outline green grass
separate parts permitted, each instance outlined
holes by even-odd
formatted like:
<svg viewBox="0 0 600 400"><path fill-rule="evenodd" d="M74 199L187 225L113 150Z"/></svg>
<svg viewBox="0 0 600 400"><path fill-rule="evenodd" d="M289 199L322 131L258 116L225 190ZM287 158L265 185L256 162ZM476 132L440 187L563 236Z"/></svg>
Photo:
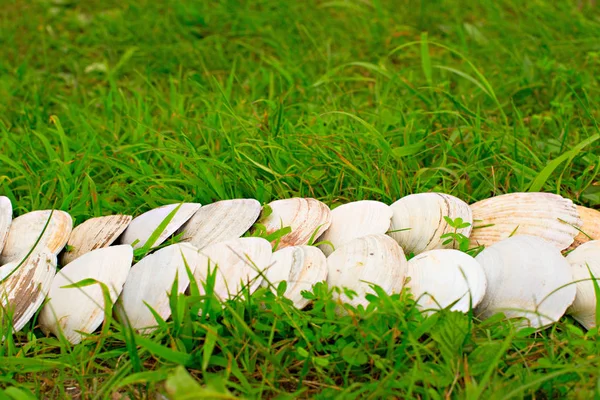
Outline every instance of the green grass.
<svg viewBox="0 0 600 400"><path fill-rule="evenodd" d="M389 203L409 193L440 190L470 202L501 193L534 190L557 192L587 207L600 205L598 124L600 45L599 11L573 1L381 1L151 1L5 0L0 5L0 193L12 200L16 214L53 207L70 212L77 224L90 217L118 213L136 214L167 203L251 197L263 202L294 196L312 196L332 206L353 200L374 199ZM174 398L227 398L226 392L244 397L395 398L465 398L474 399L600 397L600 345L597 329L586 333L568 316L542 333L518 332L500 319L477 321L471 316L445 313L424 321L409 300L381 296L373 300L378 310L361 310L342 318L336 316L327 288L321 287L313 309L299 313L281 298L263 291L220 310L193 296L173 300L178 316L150 338L136 337L116 324L75 348L55 338L45 338L32 324L0 347L0 384L9 398L80 396L87 399L106 398L118 393L136 398L152 398L156 392L181 393ZM206 392L193 397L180 394L200 383ZM210 318L194 317L194 307L210 307Z"/></svg>

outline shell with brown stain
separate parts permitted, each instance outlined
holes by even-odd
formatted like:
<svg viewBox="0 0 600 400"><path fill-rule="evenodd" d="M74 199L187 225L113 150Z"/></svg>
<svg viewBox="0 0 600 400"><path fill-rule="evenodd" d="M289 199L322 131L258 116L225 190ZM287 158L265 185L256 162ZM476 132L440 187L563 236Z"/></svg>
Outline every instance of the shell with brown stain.
<svg viewBox="0 0 600 400"><path fill-rule="evenodd" d="M317 238L328 229L331 223L331 212L328 206L320 201L312 198L291 198L289 199L278 200L268 203L273 212L262 222L266 228L268 234L272 233L282 228L287 227L291 227L291 232L281 237L279 242L278 249L282 249L291 246L296 246L307 245L311 237Z"/></svg>
<svg viewBox="0 0 600 400"><path fill-rule="evenodd" d="M336 249L327 259L328 271L327 281L329 285L352 290L358 294L351 299L342 292L338 295L340 300L355 306L361 305L365 307L369 304L365 294L374 293L369 284L377 285L382 288L386 293L391 294L400 292L403 286L408 266L406 258L401 247L391 238L384 234L375 234L357 238Z"/></svg>
<svg viewBox="0 0 600 400"><path fill-rule="evenodd" d="M10 199L4 196L0 196L0 254L2 251L5 243L9 232L12 220L12 205Z"/></svg>
<svg viewBox="0 0 600 400"><path fill-rule="evenodd" d="M457 197L441 193L421 193L406 196L398 200L390 206L394 213L392 219L389 235L396 240L407 254L411 253L418 254L428 250L439 249L449 249L453 247L453 242L441 237L456 230L443 217L448 217L454 220L459 218L470 225L457 231L467 237L471 234L473 218L469 205Z"/></svg>
<svg viewBox="0 0 600 400"><path fill-rule="evenodd" d="M576 208L579 215L582 221L581 232L578 233L568 250L574 249L583 244L591 240L600 240L600 211L593 209L577 205Z"/></svg>
<svg viewBox="0 0 600 400"><path fill-rule="evenodd" d="M233 199L231 200L224 200L203 206L181 227L178 233L183 233L182 237L182 241L188 242L197 248L201 249L215 243L238 238L248 231L258 218L261 211L261 207L260 202L254 199Z"/></svg>
<svg viewBox="0 0 600 400"><path fill-rule="evenodd" d="M269 266L272 253L271 245L266 239L254 237L246 237L214 244L199 251L199 255L195 278L201 292L205 293L205 286L209 271L212 275L216 268L216 276L214 288L215 295L222 301L236 297L247 287L251 294L259 287L262 281L261 273Z"/></svg>
<svg viewBox="0 0 600 400"><path fill-rule="evenodd" d="M265 280L262 286L266 286L270 283L273 291L275 291L281 281L287 281L287 287L284 296L290 299L299 310L306 307L311 301L302 296L302 291L310 291L315 283L326 280L328 271L327 266L327 261L322 251L315 247L311 246L292 246L274 252L271 258L270 266L265 273Z"/></svg>
<svg viewBox="0 0 600 400"><path fill-rule="evenodd" d="M32 254L46 252L57 255L64 247L72 230L73 224L71 216L67 212L56 210L44 210L40 211L35 211L24 214L16 218L12 222L6 242L0 258L0 263L9 263L15 261L21 261L30 251L42 233L47 223L48 225ZM50 217L52 211L52 217Z"/></svg>
<svg viewBox="0 0 600 400"><path fill-rule="evenodd" d="M123 233L120 240L121 244L130 244L136 249L143 247L150 238L153 233L169 215L172 211L179 207L170 221L165 228L159 235L155 242L151 244L151 247L157 247L165 241L196 213L202 206L198 203L175 203L150 210L140 215L132 220L127 228Z"/></svg>
<svg viewBox="0 0 600 400"><path fill-rule="evenodd" d="M55 254L44 252L40 252L30 255L23 263L17 261L6 264L0 267L0 300L3 312L7 312L11 315L14 333L20 331L33 316L42 304L50 288L56 272L57 259Z"/></svg>
<svg viewBox="0 0 600 400"><path fill-rule="evenodd" d="M579 232L582 222L575 206L572 201L556 194L546 193L513 193L496 196L475 203L470 206L473 212L474 227L470 237L471 244L477 246L482 245L487 247L508 238L513 235L530 235L539 237L551 243L560 250L564 250L570 246Z"/></svg>
<svg viewBox="0 0 600 400"><path fill-rule="evenodd" d="M167 246L143 258L131 268L120 297L116 304L115 310L119 320L124 324L129 323L132 328L147 333L156 329L157 322L148 306L152 308L165 321L171 314L171 309L169 303L169 293L177 276L178 281L177 288L177 294L184 293L190 283L186 267L186 263L192 273L196 267L198 259L197 249L188 243L180 243Z"/></svg>
<svg viewBox="0 0 600 400"><path fill-rule="evenodd" d="M64 252L61 259L62 265L66 265L86 253L101 248L110 246L123 232L127 227L133 218L128 215L111 215L90 219L75 227L71 233L67 243L69 250Z"/></svg>
<svg viewBox="0 0 600 400"><path fill-rule="evenodd" d="M331 211L331 224L328 230L323 233L318 239L317 242L329 241L336 249L357 238L373 234L385 234L390 227L393 211L389 206L379 201L367 200L362 200L345 204L336 208ZM325 243L318 246L326 256L330 255L335 250L328 244Z"/></svg>
<svg viewBox="0 0 600 400"><path fill-rule="evenodd" d="M111 306L116 301L122 290L130 269L133 258L133 248L129 245L119 245L94 250L84 254L59 271L54 278L48 294L48 300L40 312L39 321L42 330L46 333L52 333L57 336L62 333L69 342L73 344L80 343L85 334L93 333L100 325L104 319L105 307L104 295L100 284L94 284L82 287L63 288L63 286L71 285L87 279L93 279L106 285L110 296Z"/></svg>

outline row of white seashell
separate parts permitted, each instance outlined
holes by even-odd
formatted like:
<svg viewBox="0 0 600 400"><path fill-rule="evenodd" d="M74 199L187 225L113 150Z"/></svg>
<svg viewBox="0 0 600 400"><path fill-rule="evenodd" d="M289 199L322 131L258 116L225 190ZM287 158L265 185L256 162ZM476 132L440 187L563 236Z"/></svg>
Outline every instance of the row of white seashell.
<svg viewBox="0 0 600 400"><path fill-rule="evenodd" d="M270 213L259 220L263 207L254 199L225 200L204 206L196 203L172 204L148 211L132 220L131 216L119 215L91 218L75 228L68 212L47 210L30 212L13 219L10 199L0 196L0 300L5 314L10 316L14 331L19 331L41 307L38 323L45 332L61 333L74 344L100 327L105 314L101 284L90 284L90 278L107 286L119 320L147 333L157 325L156 315L164 320L170 317L169 294L177 274L179 294L186 292L191 273L202 290L210 270L218 266L214 291L221 300L238 296L245 285L251 293L260 286L288 281L286 295L300 309L310 303L301 293L321 281L356 291L357 297L340 296L340 300L355 305L367 305L366 295L376 284L388 293L398 293L407 285L425 312L447 307L464 312L473 309L482 319L501 311L510 317L525 317L525 325L540 328L558 320L566 311L588 328L595 326L595 292L590 273L600 276L600 239L600 225L600 212L578 206L561 196L545 193L517 193L497 196L469 205L455 197L437 192L409 195L390 205L370 200L351 202L331 210L326 204L312 198L294 198L269 202ZM455 242L447 239L447 233L459 233L470 238L472 246L486 247L476 258L452 248ZM288 226L290 231L276 240L277 251L272 252L272 243L258 237L242 237L257 222L269 234ZM182 241L151 252L132 266L134 249L156 247L177 233ZM446 218L460 218L470 226L455 229ZM560 250L575 248L565 259ZM160 227L164 228L158 237L152 234ZM406 254L417 255L407 262ZM58 255L64 268L58 269ZM86 285L71 285L85 280Z"/></svg>

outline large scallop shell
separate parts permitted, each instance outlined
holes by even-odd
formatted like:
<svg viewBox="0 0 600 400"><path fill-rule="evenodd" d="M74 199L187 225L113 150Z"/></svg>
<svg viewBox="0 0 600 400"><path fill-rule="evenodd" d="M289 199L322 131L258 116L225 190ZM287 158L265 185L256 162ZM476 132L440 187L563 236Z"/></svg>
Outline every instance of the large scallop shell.
<svg viewBox="0 0 600 400"><path fill-rule="evenodd" d="M329 285L341 288L348 288L358 294L351 299L343 293L340 296L340 300L355 306L361 305L366 307L368 303L364 295L373 292L370 286L372 284L379 286L388 294L397 293L402 289L407 270L407 261L401 247L391 238L384 234L375 234L357 238L336 249L327 259L328 271L327 281Z"/></svg>
<svg viewBox="0 0 600 400"><path fill-rule="evenodd" d="M184 293L189 284L189 278L186 268L186 264L193 274L198 260L197 249L188 243L178 243L160 249L142 259L131 268L120 297L116 304L116 310L119 320L124 323L129 323L132 328L146 333L150 332L156 328L157 323L152 313L148 307L152 308L165 321L171 314L169 302L169 294L177 275L178 283L177 290L179 294Z"/></svg>
<svg viewBox="0 0 600 400"><path fill-rule="evenodd" d="M292 246L274 252L271 258L271 262L269 267L265 273L265 281L263 281L263 285L271 284L274 292L281 281L287 281L287 287L284 296L290 299L298 309L302 309L308 305L311 301L302 296L302 291L310 291L315 283L325 281L327 277L327 261L322 251L315 247L309 246Z"/></svg>
<svg viewBox="0 0 600 400"><path fill-rule="evenodd" d="M257 289L263 280L261 274L269 265L272 253L270 242L264 239L255 237L246 237L213 244L199 251L199 258L195 274L195 278L202 293L205 293L204 286L207 281L208 273L213 274L216 268L214 292L221 301L236 297L246 285L251 293Z"/></svg>
<svg viewBox="0 0 600 400"><path fill-rule="evenodd" d="M96 218L92 218L75 227L71 233L67 243L69 250L64 252L61 259L63 267L69 263L84 254L93 250L110 246L123 232L127 227L133 218L128 215L111 215Z"/></svg>
<svg viewBox="0 0 600 400"><path fill-rule="evenodd" d="M573 249L576 248L582 244L591 240L600 240L600 211L582 206L576 206L577 211L582 221L581 232L578 233L569 249Z"/></svg>
<svg viewBox="0 0 600 400"><path fill-rule="evenodd" d="M1 253L5 244L8 235L12 220L12 205L9 198L4 196L0 196L0 253Z"/></svg>
<svg viewBox="0 0 600 400"><path fill-rule="evenodd" d="M444 217L448 217L454 220L460 217L464 222L472 224L457 231L468 238L472 229L473 217L469 205L460 199L450 195L441 193L422 193L409 195L398 200L390 206L393 211L393 215L389 235L396 240L407 254L411 253L418 254L424 251L435 249L452 248L454 242L443 244L449 239L441 237L445 234L454 232L455 228L450 226Z"/></svg>
<svg viewBox="0 0 600 400"><path fill-rule="evenodd" d="M30 251L40 236L52 212L52 216L44 233L32 254L40 252L48 252L57 255L64 247L72 230L73 224L71 216L67 212L56 210L31 211L16 218L12 221L6 242L0 258L0 263L7 263L15 261L21 261Z"/></svg>
<svg viewBox="0 0 600 400"><path fill-rule="evenodd" d="M391 208L382 202L369 200L362 200L348 203L340 206L331 211L331 226L316 242L329 241L336 249L356 238L373 234L385 234L390 227L392 217L393 213ZM322 244L318 247L328 256L335 250L328 244Z"/></svg>
<svg viewBox="0 0 600 400"><path fill-rule="evenodd" d="M282 249L291 246L299 246L308 244L311 237L317 238L328 229L331 223L331 211L327 205L313 198L292 198L288 199L278 200L268 203L273 212L262 222L266 228L267 233L272 233L282 228L287 227L291 227L291 232L281 237L279 242L278 249Z"/></svg>
<svg viewBox="0 0 600 400"><path fill-rule="evenodd" d="M129 245L120 245L93 250L84 254L57 272L48 294L48 301L41 310L39 317L40 326L45 333L52 333L57 336L62 333L70 343L75 344L80 343L84 335L94 332L100 325L104 319L105 305L103 293L100 284L94 284L82 287L64 288L63 286L71 285L86 279L92 279L105 284L108 289L112 305L116 301L122 290L130 269L133 258L133 248Z"/></svg>
<svg viewBox="0 0 600 400"><path fill-rule="evenodd" d="M248 231L258 218L261 211L261 207L260 202L254 199L234 199L220 201L201 207L178 231L183 233L182 240L190 243L199 249L205 248L211 244L238 238Z"/></svg>
<svg viewBox="0 0 600 400"><path fill-rule="evenodd" d="M471 204L475 225L470 238L471 244L489 246L509 237L514 234L531 235L540 237L551 243L560 250L567 249L579 232L582 222L572 201L555 194L547 193L511 193L490 198Z"/></svg>
<svg viewBox="0 0 600 400"><path fill-rule="evenodd" d="M16 261L3 265L0 269L0 301L3 313L9 313L12 317L14 333L20 331L33 316L42 304L49 290L56 272L57 259L55 254L46 252L37 252L32 254L24 261Z"/></svg>
<svg viewBox="0 0 600 400"><path fill-rule="evenodd" d="M476 309L476 313L485 319L502 311L508 318L525 317L529 325L536 328L544 327L559 320L574 300L576 292L575 285L569 285L572 281L571 266L554 245L538 237L527 235L517 235L492 245L481 252L476 258L485 271L488 285L484 298Z"/></svg>
<svg viewBox="0 0 600 400"><path fill-rule="evenodd" d="M576 295L575 300L566 312L588 329L593 329L596 325L596 296L592 276L600 281L600 240L585 242L567 256L567 260L571 266L573 279L576 283ZM590 277L590 270L592 275Z"/></svg>
<svg viewBox="0 0 600 400"><path fill-rule="evenodd" d="M487 284L483 268L474 258L465 253L450 249L437 249L424 252L409 260L407 276L411 279L406 284L411 290L420 308L426 311L449 307L453 311L466 312L478 305L483 298Z"/></svg>
<svg viewBox="0 0 600 400"><path fill-rule="evenodd" d="M134 249L140 248L144 246L153 233L174 209L181 205L181 206L154 243L150 247L156 247L163 243L169 237L174 233L200 209L201 205L198 203L177 203L164 206L150 210L133 219L121 237L121 243L132 245Z"/></svg>

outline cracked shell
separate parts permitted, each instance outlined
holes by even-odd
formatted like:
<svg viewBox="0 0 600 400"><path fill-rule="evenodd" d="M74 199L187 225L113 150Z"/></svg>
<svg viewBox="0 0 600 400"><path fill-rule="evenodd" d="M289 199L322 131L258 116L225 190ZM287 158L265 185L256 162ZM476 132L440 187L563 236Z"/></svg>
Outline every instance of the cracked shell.
<svg viewBox="0 0 600 400"><path fill-rule="evenodd" d="M197 248L201 249L215 243L238 238L245 234L257 220L261 211L261 207L260 202L254 199L234 199L230 200L224 200L203 206L180 228L179 233L183 233L182 240L191 244Z"/></svg>
<svg viewBox="0 0 600 400"><path fill-rule="evenodd" d="M32 253L48 252L57 255L64 247L72 230L73 222L71 217L67 212L56 210L43 210L41 211L35 211L24 214L14 219L11 224L6 242L0 258L0 263L7 263L17 261L21 261L30 251L42 233L49 217L50 221L42 237Z"/></svg>
<svg viewBox="0 0 600 400"><path fill-rule="evenodd" d="M164 320L168 319L171 314L169 302L169 294L177 275L177 290L179 294L184 293L190 283L185 263L193 273L198 261L197 249L188 243L180 243L167 246L143 258L131 268L120 297L116 304L116 313L120 321L125 324L129 323L132 328L147 333L153 331L158 324L148 306L149 306Z"/></svg>
<svg viewBox="0 0 600 400"><path fill-rule="evenodd" d="M287 227L291 227L291 232L281 237L279 242L278 249L282 249L291 246L299 246L308 244L311 237L317 238L328 229L331 223L331 212L328 206L320 201L312 198L291 198L289 199L278 200L268 203L273 212L262 222L266 229L268 234L272 233L282 228Z"/></svg>
<svg viewBox="0 0 600 400"><path fill-rule="evenodd" d="M316 242L329 241L336 249L357 238L373 234L385 234L390 227L393 210L387 205L379 201L365 200L348 203L340 206L331 211L331 224L329 228ZM328 244L322 244L318 247L323 251L326 256L330 255L335 250Z"/></svg>
<svg viewBox="0 0 600 400"><path fill-rule="evenodd" d="M480 317L487 318L502 311L508 318L525 317L524 324L536 328L542 328L559 320L575 299L576 290L575 285L569 285L572 281L572 274L570 265L555 246L539 237L527 235L517 235L492 245L481 252L476 258L484 269L488 285L483 299L475 311Z"/></svg>
<svg viewBox="0 0 600 400"><path fill-rule="evenodd" d="M547 193L512 193L494 197L477 202L470 206L473 212L474 228L470 237L471 245L477 245L490 246L515 234L520 235L530 235L540 237L551 243L560 250L568 248L573 242L578 233L582 223L576 208L572 201L555 194Z"/></svg>
<svg viewBox="0 0 600 400"><path fill-rule="evenodd" d="M222 301L236 297L248 285L250 293L254 292L260 285L262 281L261 273L268 267L271 259L272 252L270 243L265 239L254 237L246 237L214 244L199 251L198 263L195 273L195 278L201 292L205 293L204 286L208 277L209 267L211 274L217 267L214 291L215 295Z"/></svg>
<svg viewBox="0 0 600 400"><path fill-rule="evenodd" d="M469 205L457 197L441 193L422 193L409 195L398 200L390 206L393 211L393 215L389 235L396 240L407 254L411 253L418 254L425 251L435 249L452 248L453 243L444 244L447 239L441 237L445 234L454 232L454 228L450 226L444 217L448 217L452 219L460 218L470 225L457 231L467 237L471 234L473 218Z"/></svg>
<svg viewBox="0 0 600 400"><path fill-rule="evenodd" d="M198 203L175 203L150 210L140 215L132 220L127 228L122 234L120 242L123 244L130 244L136 249L143 247L150 238L153 233L167 217L167 216L181 204L181 206L151 247L157 247L170 237L174 233L200 209L201 205ZM133 244L137 239L137 243Z"/></svg>
<svg viewBox="0 0 600 400"><path fill-rule="evenodd" d="M75 227L71 233L66 246L71 249L63 253L61 260L63 266L66 265L82 255L93 250L110 246L123 232L127 227L133 218L128 215L111 215L90 219Z"/></svg>
<svg viewBox="0 0 600 400"><path fill-rule="evenodd" d="M4 196L0 196L0 253L2 253L5 244L10 228L12 220L12 205L9 198Z"/></svg>
<svg viewBox="0 0 600 400"><path fill-rule="evenodd" d="M309 305L310 301L302 296L302 291L311 291L314 284L325 281L327 277L327 261L322 251L315 247L309 246L292 246L274 252L271 258L271 263L265 274L264 286L272 285L271 289L275 292L280 282L287 281L287 286L284 296L290 299L299 310Z"/></svg>
<svg viewBox="0 0 600 400"><path fill-rule="evenodd" d="M567 256L567 260L570 264L572 270L573 280L576 284L576 295L575 300L566 312L583 325L588 330L596 327L596 298L592 276L598 280L600 277L600 240L595 240L584 243Z"/></svg>
<svg viewBox="0 0 600 400"><path fill-rule="evenodd" d="M366 293L374 293L369 284L379 285L387 294L399 293L403 286L408 266L407 260L400 246L391 238L384 234L375 234L357 238L338 248L327 258L328 274L327 281L329 285L341 288L345 287L356 292L357 296L351 299L343 293L339 295L339 299L354 306L361 305L365 307L369 304L365 297Z"/></svg>
<svg viewBox="0 0 600 400"><path fill-rule="evenodd" d="M50 288L56 272L57 259L55 254L45 252L41 252L30 255L22 264L19 260L0 266L0 277L3 281L0 285L0 300L4 312L7 308L12 316L12 320L14 332L20 331L29 321L40 307Z"/></svg>
<svg viewBox="0 0 600 400"><path fill-rule="evenodd" d="M600 240L600 211L582 206L576 206L577 211L582 221L581 232L578 233L570 247L569 250L577 248L578 246L591 240Z"/></svg>
<svg viewBox="0 0 600 400"><path fill-rule="evenodd" d="M407 284L420 308L425 311L445 308L451 305L450 310L455 311L466 312L480 303L485 293L487 282L483 268L473 257L457 250L447 249L437 249L421 253L408 261L408 270L407 275L410 279Z"/></svg>
<svg viewBox="0 0 600 400"><path fill-rule="evenodd" d="M39 321L42 330L46 333L51 333L58 337L62 333L71 344L79 344L86 334L93 333L104 321L105 305L103 292L100 284L93 284L82 287L64 288L63 286L71 285L86 279L92 279L105 284L109 291L111 306L116 301L122 290L133 261L133 248L129 245L120 245L93 250L84 254L59 271L54 278L48 294L48 300L40 312Z"/></svg>

